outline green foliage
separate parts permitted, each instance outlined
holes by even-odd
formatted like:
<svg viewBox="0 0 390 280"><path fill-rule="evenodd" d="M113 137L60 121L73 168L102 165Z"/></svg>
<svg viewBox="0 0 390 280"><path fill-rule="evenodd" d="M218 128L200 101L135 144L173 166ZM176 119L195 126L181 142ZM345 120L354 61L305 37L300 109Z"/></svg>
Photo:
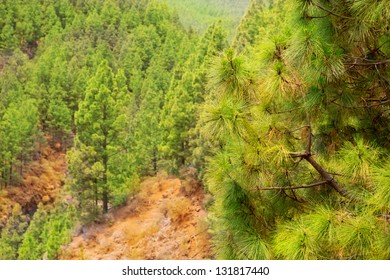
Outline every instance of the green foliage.
<svg viewBox="0 0 390 280"><path fill-rule="evenodd" d="M75 207L71 205L62 204L57 206L53 211L49 220L45 224L41 233L42 243L45 244L45 251L42 258L55 259L58 255L61 245L67 244L71 239L71 231L74 226L77 212Z"/></svg>
<svg viewBox="0 0 390 280"><path fill-rule="evenodd" d="M388 240L388 175L386 171L390 148L388 144L389 122L387 93L389 73L386 69L388 62L388 42L383 41L388 25L387 19L389 11L382 1L356 1L343 2L315 1L272 1L269 6L254 0L242 22L233 45L240 53L230 49L215 59L209 74L208 88L212 97L206 101L205 112L201 114L202 134L214 144L206 175L206 185L215 197L215 203L210 212L212 231L218 257L227 258L326 259L389 259ZM260 240L255 247L235 245L242 235L247 237L243 240ZM268 253L252 255L252 251ZM249 65L246 61L256 62ZM243 246L247 255L242 252Z"/></svg>
<svg viewBox="0 0 390 280"><path fill-rule="evenodd" d="M201 105L206 97L206 74L213 57L227 47L225 26L230 26L230 35L247 5L247 1L224 1L211 5L205 2L187 2L201 18L203 34L199 35L192 30L186 31L179 19L185 20L186 15L173 13L170 9L171 2L151 1L71 1L67 0L53 1L9 1L0 2L0 188L18 184L27 176L25 166L44 155L41 150L43 139L58 152L67 152L66 190L76 197L78 213L71 206L68 211L59 201L54 209L40 205L32 217L29 226L22 224L17 242L4 242L6 258L18 259L56 259L59 248L68 241L70 229L76 215L85 221L95 221L101 213L126 202L128 196L143 176L156 173L160 169L166 169L173 173L191 165L202 166L210 143L200 136L200 127L196 125ZM248 244L255 244L259 240L248 237ZM263 254L256 249L252 255Z"/></svg>
<svg viewBox="0 0 390 280"><path fill-rule="evenodd" d="M387 214L390 206L390 196L388 190L389 182L390 184L389 160L388 160L377 167L373 168L372 175L373 184L374 188L374 194L369 200L369 201L375 210L379 211L383 214Z"/></svg>
<svg viewBox="0 0 390 280"><path fill-rule="evenodd" d="M77 198L79 212L60 203L52 209L39 206L30 223L17 206L0 236L0 257L6 259L54 259L61 245L69 241L69 233L76 216L92 222L100 213L124 203L141 176L155 174L160 168L176 174L183 167L195 166L215 201L210 208L209 220L217 257L229 259L388 259L390 255L387 223L389 212L389 136L388 63L390 52L388 19L390 10L385 0L311 1L251 1L230 48L223 51L227 46L225 27L230 38L249 1L117 1L24 1L5 0L0 6L0 187L9 187L23 177L24 166L36 156L39 135L44 135L68 149L68 188ZM200 36L191 30L187 32L180 22L205 32ZM179 14L171 13L168 5L173 6Z"/></svg>
<svg viewBox="0 0 390 280"><path fill-rule="evenodd" d="M77 219L76 215L77 213L76 209L73 205L57 204L52 210L46 210L43 205L38 205L38 209L35 213L31 221L29 226L23 236L23 241L18 250L18 259L23 260L52 259L55 259L58 255L61 246L69 242L71 238L71 232Z"/></svg>
<svg viewBox="0 0 390 280"><path fill-rule="evenodd" d="M76 219L76 208L72 205L60 204L56 204L54 208L50 209L45 208L41 203L31 220L27 216L23 214L20 205L16 204L10 217L7 222L6 226L1 230L0 245L0 259L16 260L17 259L25 260L48 259L55 259L59 253L60 247L70 241L71 235L71 230L73 229Z"/></svg>
<svg viewBox="0 0 390 280"><path fill-rule="evenodd" d="M64 27L72 22L74 15L73 6L67 1L39 1L35 0L29 1L24 0L17 2L7 0L2 2L1 12L3 15L0 24L0 30L2 30L0 37L0 50L10 50L16 47L32 49L36 47L36 42L43 37L48 34L50 30L58 25Z"/></svg>
<svg viewBox="0 0 390 280"><path fill-rule="evenodd" d="M375 166L380 160L380 151L374 147L367 145L360 137L355 137L355 144L350 142L346 142L339 152L340 156L345 161L344 168L342 171L352 182L357 183L355 182L365 185L369 187L371 184L370 180L372 179L372 170L377 166Z"/></svg>
<svg viewBox="0 0 390 280"><path fill-rule="evenodd" d="M76 194L79 193L81 200L87 199L87 205L82 203L83 212L96 212L97 204L101 201L103 205L103 212L107 212L111 190L119 187L116 185L122 183L115 179L117 168L112 163L113 159L123 157L124 153L122 151L126 140L123 134L126 126L126 118L125 111L129 101L125 77L122 70L118 71L117 75L114 75L107 61L103 61L97 70L96 74L89 82L84 101L80 103L78 111L75 116L77 130L76 147L70 152L69 161L73 188ZM95 207L91 209L89 206L91 203L95 203ZM85 168L80 168L80 164Z"/></svg>
<svg viewBox="0 0 390 280"><path fill-rule="evenodd" d="M62 142L65 142L71 133L72 127L72 118L70 109L66 105L66 104L60 101L56 101L52 100L49 105L47 115L48 113L48 124L49 130L52 136L57 140L57 139Z"/></svg>
<svg viewBox="0 0 390 280"><path fill-rule="evenodd" d="M7 223L1 232L0 241L0 259L5 260L13 260L17 259L18 255L18 248L22 241L22 235L25 231L28 225L28 219L22 212L21 206L18 204L16 204L13 209L11 216L8 220Z"/></svg>
<svg viewBox="0 0 390 280"><path fill-rule="evenodd" d="M13 174L13 169L16 165L22 169L24 165L31 157L32 152L35 150L34 145L38 135L38 112L34 100L28 99L15 103L11 103L0 120L0 139L2 139L2 143L0 147L0 159L2 163L0 167L1 183L8 185L15 179L15 174Z"/></svg>
<svg viewBox="0 0 390 280"><path fill-rule="evenodd" d="M34 1L25 6L8 0L4 5L4 24L9 20L21 23L18 30L31 30L13 35L4 28L4 32L10 34L4 43L10 45L4 53L4 69L5 79L1 79L2 85L1 117L17 95L21 97L23 94L34 100L39 113L39 123L44 133L50 134L50 144L59 144L67 149L72 143L73 137L78 126L76 113L82 107L80 103L91 89L88 82L97 72L101 62L106 59L113 73L123 69L127 91L131 91L129 105L123 112L127 119L126 130L128 134L122 137L126 143L127 154L124 158L130 168L123 168L124 163L118 160L118 173L109 175L124 183L125 178L118 179L120 172L131 173L137 170L142 174L154 172L158 166L170 166L177 170L181 165L190 164L192 153L199 132L194 131L196 120L192 115L196 114L198 105L203 99L205 84L205 75L210 58L219 52L226 46L225 35L220 24L213 24L201 39L191 32L187 33L178 21L177 16L170 12L166 4L155 1L132 1L125 3L121 1L91 2L72 2L63 0L55 2L47 1ZM18 16L33 14L35 19L25 24ZM8 166L4 166L2 173L3 181L8 181ZM21 44L13 44L10 37L14 36ZM241 10L246 5L240 4Z"/></svg>
<svg viewBox="0 0 390 280"><path fill-rule="evenodd" d="M194 28L194 29L202 31L206 30L209 25L219 20L223 22L224 29L228 31L230 39L234 35L234 31L238 24L240 19L244 13L250 1L248 0L241 0L237 1L231 0L221 0L217 1L205 0L194 1L186 0L167 0L166 2L170 4L177 12L181 21L182 21L185 26Z"/></svg>
<svg viewBox="0 0 390 280"><path fill-rule="evenodd" d="M39 204L37 209L26 231L23 236L23 240L19 247L18 252L18 259L27 259L34 260L41 259L45 251L44 245L41 239L41 233L48 218L48 214L43 205L44 204Z"/></svg>
<svg viewBox="0 0 390 280"><path fill-rule="evenodd" d="M176 71L173 76L167 93L166 93L159 126L162 130L162 139L161 143L158 147L162 157L161 166L171 172L177 172L181 167L195 164L198 158L204 156L200 154L194 157L194 150L198 148L199 131L196 127L197 115L204 100L205 86L205 73L212 57L221 51L226 46L225 35L219 24L212 24L200 40L196 44L195 51L188 55L190 51L183 52L183 57L179 62ZM189 40L183 40L180 49L184 50L191 41ZM200 167L198 162L197 167Z"/></svg>
<svg viewBox="0 0 390 280"><path fill-rule="evenodd" d="M277 256L281 254L282 258L299 260L306 259L315 259L318 257L318 253L316 251L317 245L314 238L312 233L302 225L298 223L293 223L278 230L278 234L275 239L275 252Z"/></svg>

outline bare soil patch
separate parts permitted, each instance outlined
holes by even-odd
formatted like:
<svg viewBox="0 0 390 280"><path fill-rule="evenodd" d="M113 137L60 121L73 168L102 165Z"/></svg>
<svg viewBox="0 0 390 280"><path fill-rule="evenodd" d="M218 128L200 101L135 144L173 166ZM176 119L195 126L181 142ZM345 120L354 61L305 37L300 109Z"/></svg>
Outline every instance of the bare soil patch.
<svg viewBox="0 0 390 280"><path fill-rule="evenodd" d="M65 247L60 257L62 259L90 259L94 260L107 259L111 260L124 259L211 259L210 241L206 223L204 219L207 214L203 207L204 193L203 188L193 180L181 180L177 178L164 178L160 176L147 179L142 183L141 190L136 196L130 198L125 206L108 213L103 224L97 224L82 228L78 236L73 237L72 242Z"/></svg>

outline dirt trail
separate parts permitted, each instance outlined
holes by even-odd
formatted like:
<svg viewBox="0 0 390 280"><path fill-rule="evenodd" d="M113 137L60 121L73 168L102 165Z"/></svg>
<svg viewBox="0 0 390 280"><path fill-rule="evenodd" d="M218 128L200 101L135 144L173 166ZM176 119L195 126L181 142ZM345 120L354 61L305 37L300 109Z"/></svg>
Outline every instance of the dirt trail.
<svg viewBox="0 0 390 280"><path fill-rule="evenodd" d="M142 183L141 190L135 197L129 199L127 205L108 214L105 223L91 226L82 230L80 234L74 237L71 243L65 247L60 257L62 259L109 259L113 260L121 259L212 259L206 224L203 219L206 215L203 205L203 189L190 181L182 181L176 178L156 178L148 179Z"/></svg>

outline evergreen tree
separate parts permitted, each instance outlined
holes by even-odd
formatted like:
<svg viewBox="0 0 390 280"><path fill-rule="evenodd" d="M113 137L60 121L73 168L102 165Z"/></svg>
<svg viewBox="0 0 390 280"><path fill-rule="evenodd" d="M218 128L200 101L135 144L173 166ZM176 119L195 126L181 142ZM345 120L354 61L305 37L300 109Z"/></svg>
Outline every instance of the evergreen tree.
<svg viewBox="0 0 390 280"><path fill-rule="evenodd" d="M149 174L147 173L157 174L158 168L158 163L161 157L158 147L162 140L162 132L160 128L161 111L164 104L164 97L168 90L170 85L174 63L169 59L170 53L167 48L164 48L156 53L151 60L146 72L143 82L140 94L139 108L134 119L134 134L132 151L135 157L135 164L139 169L141 174ZM167 39L166 44L171 45L170 39ZM178 38L171 38L173 40Z"/></svg>
<svg viewBox="0 0 390 280"><path fill-rule="evenodd" d="M162 109L160 124L162 131L162 139L159 148L161 152L163 160L168 161L168 169L172 171L178 171L179 168L187 166L194 163L193 150L198 148L199 136L198 132L195 128L200 104L204 102L205 94L206 72L212 57L221 52L227 44L225 39L226 35L219 22L210 26L204 35L199 38L190 38L196 45L196 50L188 54L184 53L186 60L184 63L178 65L173 76L169 90L165 96L164 105ZM189 45L191 41L184 40L180 49L185 50L185 45ZM205 155L204 154L195 156L199 158Z"/></svg>
<svg viewBox="0 0 390 280"><path fill-rule="evenodd" d="M34 151L34 146L38 133L38 114L37 109L33 100L29 99L27 100L10 104L0 121L0 137L1 141L0 152L0 160L2 164L0 171L3 183L7 186L12 180L16 178L14 172L14 167L19 167L19 175L22 175L24 165L31 159L32 152Z"/></svg>
<svg viewBox="0 0 390 280"><path fill-rule="evenodd" d="M44 208L43 204L40 203L37 210L34 215L26 231L23 235L23 240L19 247L18 252L18 259L25 260L34 260L41 259L45 251L44 245L41 238L41 233L48 218L48 214Z"/></svg>
<svg viewBox="0 0 390 280"><path fill-rule="evenodd" d="M208 108L203 117L205 134L219 145L210 161L207 182L216 199L211 216L217 256L223 258L338 259L389 259L388 232L384 217L388 212L387 196L382 193L387 183L385 170L389 155L388 132L388 74L386 66L389 62L388 21L390 9L383 1L275 1L268 13L272 14L271 22L258 37L256 45L247 57L229 50L214 62L215 67L210 71L209 88L215 99L208 102ZM250 66L248 60L257 62Z"/></svg>
<svg viewBox="0 0 390 280"><path fill-rule="evenodd" d="M18 259L23 260L55 259L58 255L61 246L69 242L71 237L71 231L74 226L76 219L77 219L75 206L62 203L56 203L52 209L47 209L41 204L38 205L38 209L34 214L30 223L26 231L21 237L23 241L20 245L18 251Z"/></svg>
<svg viewBox="0 0 390 280"><path fill-rule="evenodd" d="M44 247L44 254L40 257L43 259L56 259L58 255L60 249L62 245L67 244L71 239L71 231L74 226L76 219L76 208L72 205L67 205L63 203L59 203L51 212L49 218L41 229L41 243Z"/></svg>
<svg viewBox="0 0 390 280"><path fill-rule="evenodd" d="M210 68L214 63L214 57L220 55L228 45L226 39L226 35L219 22L210 26L200 41L197 50L196 64L198 71L195 71L192 84L194 100L198 105L195 111L197 112L197 118L195 128L190 130L190 146L192 162L197 169L200 176L198 177L202 178L205 170L206 159L214 148L215 145L211 139L203 135L202 128L204 125L203 120L199 117L204 109L204 104L208 99L212 99L213 97L207 89L207 76Z"/></svg>
<svg viewBox="0 0 390 280"><path fill-rule="evenodd" d="M86 199L90 204L91 200L96 204L102 201L102 209L105 214L108 210L111 191L118 186L114 185L110 177L115 173L114 168L111 164L112 158L121 154L123 145L122 140L122 136L126 123L125 113L128 97L124 80L123 71L119 71L116 77L114 75L107 61L103 61L99 67L94 77L90 80L84 100L80 105L76 117L77 134L75 142L76 147L70 152L69 157L70 170L73 182L72 181L73 190L78 194L83 210L87 210L83 200ZM80 168L80 163L84 168Z"/></svg>
<svg viewBox="0 0 390 280"><path fill-rule="evenodd" d="M195 107L193 99L192 100L190 89L183 88L181 84L169 91L165 97L166 100L163 108L160 122L160 126L162 129L163 137L159 149L161 151L163 159L172 161L171 167L177 171L178 167L185 165L187 160L190 155L189 144L189 135L188 135L190 128L194 126L195 122L194 116L195 114ZM187 77L183 77L183 79L188 79Z"/></svg>
<svg viewBox="0 0 390 280"><path fill-rule="evenodd" d="M0 259L5 260L13 260L17 259L18 255L18 248L21 243L23 239L22 235L25 231L28 225L28 219L22 212L21 206L18 204L16 204L13 209L11 216L8 220L6 225L1 232L0 241Z"/></svg>

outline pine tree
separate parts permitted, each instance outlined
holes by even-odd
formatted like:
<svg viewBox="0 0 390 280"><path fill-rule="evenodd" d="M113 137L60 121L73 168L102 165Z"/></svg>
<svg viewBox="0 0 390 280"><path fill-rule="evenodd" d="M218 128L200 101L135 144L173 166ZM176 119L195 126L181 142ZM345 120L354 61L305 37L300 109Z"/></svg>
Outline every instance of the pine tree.
<svg viewBox="0 0 390 280"><path fill-rule="evenodd" d="M209 87L215 101L210 100L203 118L205 124L203 132L219 145L209 164L207 182L216 199L211 216L217 256L224 258L338 259L389 259L388 233L385 218L388 213L387 195L383 192L387 182L386 167L389 153L388 136L388 83L389 73L386 66L389 62L388 21L390 10L384 1L275 1L267 13L274 14L270 18L272 24L267 25L246 57L229 50L214 62L215 67L210 71ZM248 60L257 62L249 66Z"/></svg>
<svg viewBox="0 0 390 280"><path fill-rule="evenodd" d="M110 194L114 188L119 187L112 182L111 177L115 173L111 161L114 155L119 156L122 152L121 147L123 147L121 139L126 123L126 117L125 112L128 98L126 88L123 84L123 72L119 71L116 77L114 75L107 61L103 61L99 67L94 77L90 80L85 98L81 103L75 117L77 129L77 134L75 142L76 147L69 153L69 161L72 178L72 185L75 192L77 192L82 204L84 198L90 203L98 204L101 200L102 204L102 209L105 214L108 210L110 199ZM83 204L83 208L89 205ZM117 86L119 81L120 87Z"/></svg>
<svg viewBox="0 0 390 280"><path fill-rule="evenodd" d="M45 251L44 244L41 238L41 233L48 218L48 214L45 209L42 203L40 203L26 231L23 235L23 240L19 247L18 252L18 259L25 260L34 260L41 259Z"/></svg>
<svg viewBox="0 0 390 280"><path fill-rule="evenodd" d="M206 167L206 160L215 146L215 142L208 137L203 135L202 128L205 124L200 116L204 110L204 105L209 99L213 99L213 97L207 89L207 76L210 68L214 63L214 57L220 55L228 45L226 38L226 34L222 28L220 21L210 26L204 35L201 39L197 48L197 52L194 64L198 66L196 66L197 71L193 74L192 89L195 103L199 104L195 109L197 117L196 123L194 128L190 130L190 145L192 164L197 168L200 178L202 178ZM190 66L192 63L190 60Z"/></svg>
<svg viewBox="0 0 390 280"><path fill-rule="evenodd" d="M0 241L0 259L5 260L16 260L18 257L18 249L23 239L22 235L27 228L28 224L28 219L22 212L21 206L18 204L16 204L13 209L11 216L8 220L6 225L1 232Z"/></svg>
<svg viewBox="0 0 390 280"><path fill-rule="evenodd" d="M162 140L162 132L160 128L161 110L164 103L164 97L168 90L173 73L169 72L172 67L167 62L163 52L156 54L150 62L150 65L146 72L146 76L143 82L138 110L134 120L134 127L133 138L134 144L132 150L135 157L135 164L139 169L141 174L157 174L158 168L158 163L161 157L158 147Z"/></svg>
<svg viewBox="0 0 390 280"><path fill-rule="evenodd" d="M72 205L68 205L61 203L56 205L54 209L51 212L48 219L41 230L41 243L44 248L44 253L41 258L44 259L57 259L61 246L70 242L71 238L71 231L74 226L76 219L76 208Z"/></svg>
<svg viewBox="0 0 390 280"><path fill-rule="evenodd" d="M173 72L169 87L165 95L159 123L159 127L162 135L158 148L162 158L161 162L163 167L170 171L177 171L179 167L185 164L190 154L188 133L190 129L195 123L195 116L192 84L195 73L189 70L197 67L194 64L194 57L189 47L196 42L196 38L188 38L182 30L172 29L169 33L163 48L162 57L167 71Z"/></svg>
<svg viewBox="0 0 390 280"><path fill-rule="evenodd" d="M0 120L0 138L2 142L0 149L0 160L1 164L0 169L0 173L2 176L3 185L9 185L13 179L18 178L14 172L15 167L19 167L19 176L22 175L24 165L31 159L32 153L34 150L34 144L37 138L38 132L38 113L34 100L29 99L15 103L11 103Z"/></svg>

